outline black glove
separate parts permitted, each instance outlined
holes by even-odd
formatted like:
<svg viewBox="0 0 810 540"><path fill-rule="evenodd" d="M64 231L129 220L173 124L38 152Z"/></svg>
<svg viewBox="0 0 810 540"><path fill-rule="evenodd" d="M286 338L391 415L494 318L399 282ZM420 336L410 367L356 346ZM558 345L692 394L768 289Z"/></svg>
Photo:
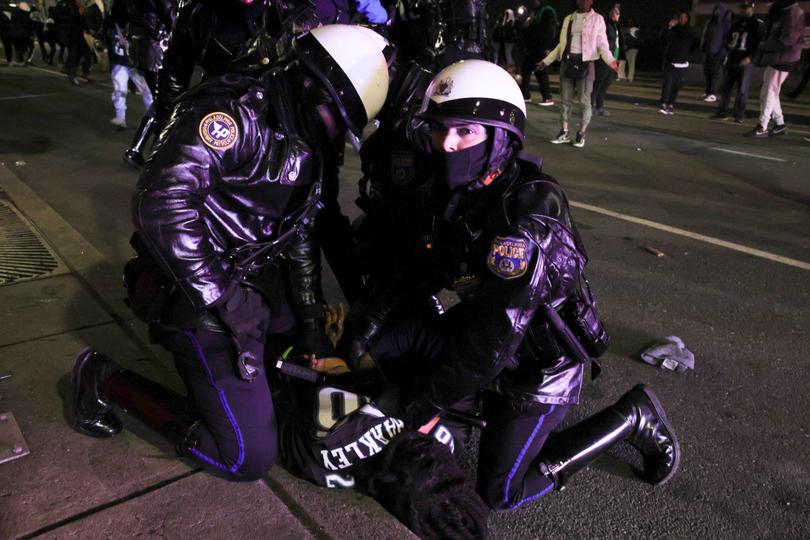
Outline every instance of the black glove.
<svg viewBox="0 0 810 540"><path fill-rule="evenodd" d="M302 354L313 355L317 358L324 358L334 356L334 347L327 337L325 327L325 318L315 318L305 319L299 322L295 347L297 354Z"/></svg>
<svg viewBox="0 0 810 540"><path fill-rule="evenodd" d="M233 283L215 304L216 313L230 331L237 351L237 357L236 368L241 378L248 381L255 379L262 371L265 333L269 316L269 311L260 294L253 289L239 283Z"/></svg>
<svg viewBox="0 0 810 540"><path fill-rule="evenodd" d="M360 361L363 356L369 349L372 343L381 329L380 323L371 317L365 317L360 320L355 322L351 330L351 338L349 342L345 356L346 362L351 371L355 371L359 369Z"/></svg>

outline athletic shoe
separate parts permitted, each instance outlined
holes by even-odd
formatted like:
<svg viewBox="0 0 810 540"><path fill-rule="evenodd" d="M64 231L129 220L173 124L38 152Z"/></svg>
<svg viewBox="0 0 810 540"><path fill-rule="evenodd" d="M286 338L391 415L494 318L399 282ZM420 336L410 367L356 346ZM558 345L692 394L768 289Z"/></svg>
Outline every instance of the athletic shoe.
<svg viewBox="0 0 810 540"><path fill-rule="evenodd" d="M742 124L744 123L744 119L742 118L734 118L734 123L738 124Z"/></svg>
<svg viewBox="0 0 810 540"><path fill-rule="evenodd" d="M666 114L670 116L674 115L674 105L671 104L667 106L667 110Z"/></svg>
<svg viewBox="0 0 810 540"><path fill-rule="evenodd" d="M110 120L110 125L111 123L114 127L115 126L121 130L126 129L127 125L126 124L125 118L119 118L115 117Z"/></svg>
<svg viewBox="0 0 810 540"><path fill-rule="evenodd" d="M724 120L728 118L728 114L722 113L716 113L712 115L711 114L710 119L720 120Z"/></svg>
<svg viewBox="0 0 810 540"><path fill-rule="evenodd" d="M67 77L69 82L73 85L78 86L80 85L80 82L76 76L72 76L70 75Z"/></svg>
<svg viewBox="0 0 810 540"><path fill-rule="evenodd" d="M585 135L581 131L577 131L575 140L573 144L574 147L580 148L584 147L585 143Z"/></svg>
<svg viewBox="0 0 810 540"><path fill-rule="evenodd" d="M707 94L709 95L704 95L703 100L705 102L716 102L717 98L714 94Z"/></svg>
<svg viewBox="0 0 810 540"><path fill-rule="evenodd" d="M662 114L667 115L668 113L668 106L664 104L661 104L659 111Z"/></svg>
<svg viewBox="0 0 810 540"><path fill-rule="evenodd" d="M603 109L599 109L595 111L595 114L602 116L609 117L610 115L609 111L607 111Z"/></svg>
<svg viewBox="0 0 810 540"><path fill-rule="evenodd" d="M539 106L546 107L555 105L553 99L548 99L546 100L538 101L536 104Z"/></svg>
<svg viewBox="0 0 810 540"><path fill-rule="evenodd" d="M807 136L803 138L804 141L809 142L810 142L810 137Z"/></svg>
<svg viewBox="0 0 810 540"><path fill-rule="evenodd" d="M767 128L760 125L757 125L753 132L754 136L759 137L768 137L770 134L768 129Z"/></svg>
<svg viewBox="0 0 810 540"><path fill-rule="evenodd" d="M569 138L568 131L561 129L556 138L549 141L553 144L566 144L571 142L571 139Z"/></svg>
<svg viewBox="0 0 810 540"><path fill-rule="evenodd" d="M769 134L772 136L778 136L783 135L787 133L787 130L785 124L780 124L782 125L776 125L771 129Z"/></svg>

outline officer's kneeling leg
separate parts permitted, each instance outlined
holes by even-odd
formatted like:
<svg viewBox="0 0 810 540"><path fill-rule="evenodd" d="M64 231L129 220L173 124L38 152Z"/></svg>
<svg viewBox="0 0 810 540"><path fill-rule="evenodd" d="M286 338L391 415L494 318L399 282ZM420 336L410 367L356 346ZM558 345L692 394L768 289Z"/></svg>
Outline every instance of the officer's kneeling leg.
<svg viewBox="0 0 810 540"><path fill-rule="evenodd" d="M553 490L554 482L537 469L536 459L551 432L563 421L569 407L530 402L514 403L503 396L492 392L484 392L483 411L488 426L482 431L479 449L477 491L490 508L497 510L509 510L540 497Z"/></svg>
<svg viewBox="0 0 810 540"><path fill-rule="evenodd" d="M207 330L184 331L175 336L173 349L177 366L181 373L201 419L186 438L184 451L198 459L208 466L232 479L250 481L264 477L275 462L277 455L277 428L273 403L266 377L261 376L248 383L237 374L234 358L235 350L228 335Z"/></svg>

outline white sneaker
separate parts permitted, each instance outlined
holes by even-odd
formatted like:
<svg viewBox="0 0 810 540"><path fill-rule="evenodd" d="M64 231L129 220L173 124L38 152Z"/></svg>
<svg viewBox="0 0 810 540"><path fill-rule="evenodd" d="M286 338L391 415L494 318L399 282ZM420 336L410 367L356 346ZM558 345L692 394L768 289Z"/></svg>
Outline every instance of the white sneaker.
<svg viewBox="0 0 810 540"><path fill-rule="evenodd" d="M112 125L117 127L120 129L126 129L127 127L126 123L125 118L120 118L116 117L114 118L113 118L109 121Z"/></svg>
<svg viewBox="0 0 810 540"><path fill-rule="evenodd" d="M557 136L554 139L550 140L550 143L555 144L566 144L572 142L568 135L568 131L561 129Z"/></svg>
<svg viewBox="0 0 810 540"><path fill-rule="evenodd" d="M584 147L585 143L585 134L580 131L577 131L576 136L575 142L573 144L574 147L580 148Z"/></svg>
<svg viewBox="0 0 810 540"><path fill-rule="evenodd" d="M715 95L713 94L707 94L703 99L703 101L708 102L716 102L717 99Z"/></svg>

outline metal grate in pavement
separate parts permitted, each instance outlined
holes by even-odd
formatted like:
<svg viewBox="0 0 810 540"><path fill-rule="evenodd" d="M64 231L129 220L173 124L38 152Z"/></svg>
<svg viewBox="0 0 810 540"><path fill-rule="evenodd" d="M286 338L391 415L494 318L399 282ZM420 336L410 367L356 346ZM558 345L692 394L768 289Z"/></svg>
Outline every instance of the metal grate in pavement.
<svg viewBox="0 0 810 540"><path fill-rule="evenodd" d="M59 261L27 221L14 207L4 200L0 200L0 286L44 276L49 274L59 267Z"/></svg>

